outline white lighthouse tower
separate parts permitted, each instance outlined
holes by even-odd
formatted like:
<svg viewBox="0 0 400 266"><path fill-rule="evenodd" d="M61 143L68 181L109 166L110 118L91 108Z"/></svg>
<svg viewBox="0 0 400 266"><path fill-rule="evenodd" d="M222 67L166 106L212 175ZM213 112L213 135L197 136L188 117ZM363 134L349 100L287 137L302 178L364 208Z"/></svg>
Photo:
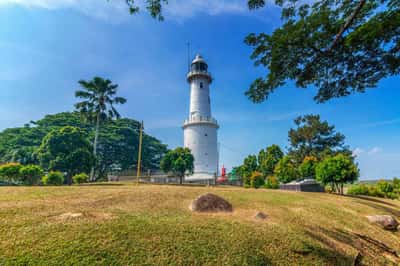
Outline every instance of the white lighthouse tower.
<svg viewBox="0 0 400 266"><path fill-rule="evenodd" d="M187 76L187 80L190 85L190 108L189 117L184 122L183 128L184 132L184 146L190 149L194 159L194 174L186 178L186 181L202 182L214 179L218 172L218 158L217 135L217 131L219 127L217 121L211 116L210 95L209 85L212 83L212 77L208 70L208 66L204 59L198 54L192 62L190 70Z"/></svg>

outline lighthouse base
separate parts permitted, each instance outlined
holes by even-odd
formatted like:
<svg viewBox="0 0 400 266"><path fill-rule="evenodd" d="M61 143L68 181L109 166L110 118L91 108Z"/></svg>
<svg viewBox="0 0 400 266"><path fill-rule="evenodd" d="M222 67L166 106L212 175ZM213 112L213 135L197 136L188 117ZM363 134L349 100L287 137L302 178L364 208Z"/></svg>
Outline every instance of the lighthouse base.
<svg viewBox="0 0 400 266"><path fill-rule="evenodd" d="M194 173L193 175L187 176L185 177L185 181L188 182L194 183L209 184L213 184L215 181L215 177L213 174L207 173Z"/></svg>

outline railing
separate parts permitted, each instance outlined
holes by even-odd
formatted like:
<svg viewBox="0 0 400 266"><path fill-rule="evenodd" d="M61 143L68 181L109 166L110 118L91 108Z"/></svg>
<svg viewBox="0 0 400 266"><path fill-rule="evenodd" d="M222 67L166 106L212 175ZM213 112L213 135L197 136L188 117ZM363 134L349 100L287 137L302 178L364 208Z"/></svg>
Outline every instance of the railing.
<svg viewBox="0 0 400 266"><path fill-rule="evenodd" d="M184 121L184 125L191 123L211 123L217 125L218 125L217 120L211 117L195 116L194 116L189 119L185 119Z"/></svg>

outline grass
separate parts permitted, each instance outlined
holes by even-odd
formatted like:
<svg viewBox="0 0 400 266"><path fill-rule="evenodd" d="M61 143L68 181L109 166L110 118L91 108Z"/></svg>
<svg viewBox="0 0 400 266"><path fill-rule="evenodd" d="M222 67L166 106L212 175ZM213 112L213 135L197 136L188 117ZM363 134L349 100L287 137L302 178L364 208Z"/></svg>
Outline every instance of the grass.
<svg viewBox="0 0 400 266"><path fill-rule="evenodd" d="M59 187L0 187L0 265L210 265L354 265L355 260L368 265L398 265L400 261L398 257L385 251L379 244L358 237L363 234L382 243L395 250L400 251L400 232L389 232L369 223L364 216L376 214L390 214L400 219L400 201L368 198L360 198L314 193L302 193L268 190L258 190L224 187L217 188L141 185L124 184L119 186L114 185ZM205 192L211 192L226 198L234 205L233 214L194 214L188 208L191 200ZM264 221L257 221L253 217L257 211L264 211L269 217ZM82 215L72 218L70 213Z"/></svg>

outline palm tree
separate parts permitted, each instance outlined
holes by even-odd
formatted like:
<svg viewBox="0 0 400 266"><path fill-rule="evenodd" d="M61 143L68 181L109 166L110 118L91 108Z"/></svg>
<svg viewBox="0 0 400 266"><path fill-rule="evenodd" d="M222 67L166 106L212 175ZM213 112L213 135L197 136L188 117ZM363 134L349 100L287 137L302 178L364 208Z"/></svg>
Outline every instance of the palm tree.
<svg viewBox="0 0 400 266"><path fill-rule="evenodd" d="M103 121L121 117L120 115L114 106L116 104L124 104L127 100L122 97L116 97L118 85L113 83L109 80L98 77L94 77L91 81L80 80L79 83L83 89L75 92L76 97L84 100L75 104L76 109L90 122L95 123L95 137L93 147L93 153L95 157L97 154L97 146L100 126ZM90 180L94 181L94 167L93 167L90 174Z"/></svg>

